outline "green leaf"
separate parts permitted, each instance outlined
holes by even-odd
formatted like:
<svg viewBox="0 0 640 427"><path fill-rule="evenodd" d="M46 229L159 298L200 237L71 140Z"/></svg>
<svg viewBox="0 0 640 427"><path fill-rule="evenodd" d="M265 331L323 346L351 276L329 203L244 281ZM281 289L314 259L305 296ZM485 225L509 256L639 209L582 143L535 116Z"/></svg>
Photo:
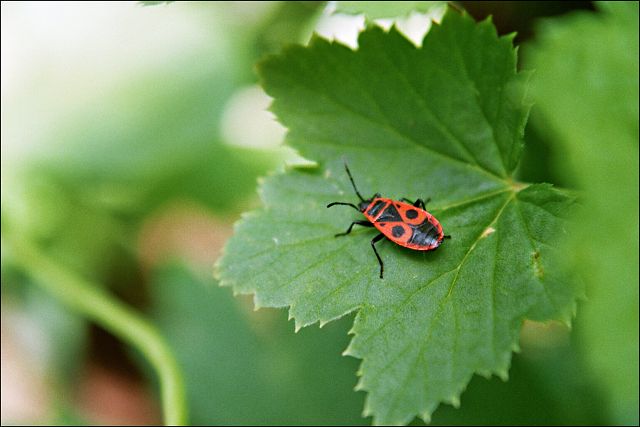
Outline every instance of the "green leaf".
<svg viewBox="0 0 640 427"><path fill-rule="evenodd" d="M599 4L600 13L578 13L563 18L546 21L539 29L540 37L528 52L531 66L537 69L534 92L540 115L534 124L560 142L562 163L555 165L557 170L579 186L584 194L572 238L565 249L575 268L587 281L588 298L578 322L581 345L595 377L606 392L608 424L638 424L638 196L638 108L639 102L638 91L638 2L614 2Z"/></svg>
<svg viewBox="0 0 640 427"><path fill-rule="evenodd" d="M521 155L521 137L529 108L524 96L525 75L516 72L516 57L511 37L498 37L490 21L477 24L468 16L449 11L441 23L428 33L421 48L417 48L393 29L388 33L374 26L361 33L358 51L317 38L307 47L293 47L265 61L259 67L265 89L275 99L272 108L288 130L287 143L318 163L317 168L293 169L266 179L260 189L264 207L243 217L216 268L223 286L232 286L237 293L253 293L256 307L287 307L298 328L320 321L320 325L357 310L352 341L345 353L362 359L358 389L368 391L364 414L373 416L376 423L407 423L417 414L426 421L441 401L459 405L459 396L474 373L506 377L512 350L517 348L518 331L524 318L569 320L574 308L575 291L552 265L559 256L553 244L572 199L549 185L514 183L511 177ZM378 247L385 264L385 279L378 278L378 265L368 242L376 234L365 228L345 237L333 238L360 215L348 209L326 210L327 202L356 199L343 168L342 157L347 159L362 194L378 192L388 197L432 197L430 209L451 236L436 253L412 251L387 242Z"/></svg>
<svg viewBox="0 0 640 427"><path fill-rule="evenodd" d="M446 2L442 1L405 1L401 2L393 1L337 1L335 13L356 14L364 14L368 19L390 18L404 16L414 11L421 12L429 12L435 9L441 9L446 6Z"/></svg>

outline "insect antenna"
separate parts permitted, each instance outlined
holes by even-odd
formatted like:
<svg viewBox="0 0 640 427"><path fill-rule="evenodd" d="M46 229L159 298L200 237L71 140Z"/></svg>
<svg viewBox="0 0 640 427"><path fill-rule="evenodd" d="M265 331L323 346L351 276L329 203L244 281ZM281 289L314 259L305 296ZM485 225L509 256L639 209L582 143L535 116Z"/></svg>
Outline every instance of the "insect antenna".
<svg viewBox="0 0 640 427"><path fill-rule="evenodd" d="M333 202L329 204L328 203L327 208L329 208L336 205L343 205L352 207L357 210L360 211L360 210L358 207L351 203L343 202Z"/></svg>
<svg viewBox="0 0 640 427"><path fill-rule="evenodd" d="M344 160L343 158L344 162L345 169L348 175L352 185L355 191L360 200L360 201L364 202L365 200L359 192L356 186L345 159Z"/></svg>

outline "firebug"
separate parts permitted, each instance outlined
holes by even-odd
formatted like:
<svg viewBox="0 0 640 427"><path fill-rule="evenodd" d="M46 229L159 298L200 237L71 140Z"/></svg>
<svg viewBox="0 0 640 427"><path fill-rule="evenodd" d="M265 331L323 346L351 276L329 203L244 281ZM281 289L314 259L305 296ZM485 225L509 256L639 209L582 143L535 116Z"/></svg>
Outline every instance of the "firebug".
<svg viewBox="0 0 640 427"><path fill-rule="evenodd" d="M371 246L376 256L380 266L380 278L383 279L384 264L374 245L384 237L399 245L413 250L428 251L437 249L445 238L451 237L444 234L442 226L436 218L424 209L430 200L417 199L414 203L404 197L399 201L382 197L378 192L369 199L364 199L358 190L345 160L345 168L354 190L360 201L357 205L346 202L335 202L328 204L327 208L338 205L344 205L349 206L359 211L365 216L366 220L353 221L346 232L335 234L336 237L347 235L351 232L354 225L376 228L381 232L371 240Z"/></svg>

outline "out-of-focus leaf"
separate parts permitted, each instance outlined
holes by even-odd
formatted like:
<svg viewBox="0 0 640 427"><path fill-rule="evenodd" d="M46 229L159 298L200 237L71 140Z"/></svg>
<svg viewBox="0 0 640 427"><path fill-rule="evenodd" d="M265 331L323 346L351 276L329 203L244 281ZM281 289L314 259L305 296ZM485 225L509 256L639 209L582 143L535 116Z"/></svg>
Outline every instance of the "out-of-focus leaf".
<svg viewBox="0 0 640 427"><path fill-rule="evenodd" d="M140 4L144 6L153 6L163 4L168 4L173 2L171 1L165 1L167 0L162 1L144 0L143 1L139 1Z"/></svg>
<svg viewBox="0 0 640 427"><path fill-rule="evenodd" d="M520 164L516 174L519 180L526 182L549 182L564 188L569 188L566 176L556 170L552 165L552 160L557 153L557 148L550 139L546 138L539 130L532 126L528 126L524 137L525 143ZM531 113L532 121L538 113L535 108Z"/></svg>
<svg viewBox="0 0 640 427"><path fill-rule="evenodd" d="M176 71L142 79L119 93L108 96L85 108L84 112L65 128L50 137L62 147L55 153L50 153L35 166L39 172L43 170L57 177L98 208L113 211L121 215L144 215L162 203L176 197L193 197L198 201L214 209L227 209L254 186L256 174L264 171L270 163L267 155L261 168L257 161L262 153L235 149L222 145L219 136L219 121L226 101L241 82L234 81L233 68L204 57L198 67L190 67L190 63L200 61L196 58L181 62Z"/></svg>
<svg viewBox="0 0 640 427"><path fill-rule="evenodd" d="M346 334L350 318L322 330L309 328L297 334L292 333L293 325L287 324L285 314L267 311L254 312L246 302L234 299L228 289L219 288L212 280L199 278L182 267L175 265L158 270L153 281L151 313L174 349L185 376L190 410L190 421L194 424L225 424L240 425L263 424L305 425L310 424L361 424L364 420L360 417L363 395L353 393L355 361L343 358L340 354L348 342Z"/></svg>
<svg viewBox="0 0 640 427"><path fill-rule="evenodd" d="M553 265L560 256L553 244L572 200L550 186L514 183L511 177L520 157L522 134L529 106L524 99L523 75L516 72L516 58L510 37L499 38L489 21L478 24L465 15L449 12L439 26L434 26L419 50L393 29L388 33L374 26L361 34L357 51L318 38L308 47L294 47L260 65L265 90L275 98L273 109L289 131L287 141L305 157L319 162L321 168L300 169L268 178L262 187L263 209L249 214L240 222L217 267L222 283L241 293L254 293L256 306L288 307L297 327L326 322L358 309L353 339L345 353L363 359L359 388L369 392L364 414L373 414L377 423L407 423L417 414L427 421L441 400L457 405L459 396L474 372L505 377L523 318L569 320L574 309L574 289ZM355 199L341 162L346 156L362 192L368 195L377 191L394 198L432 196L434 214L453 237L436 252L421 253L390 245L379 246L385 265L385 280L378 279L378 267L368 242L374 234L364 230L336 240L334 234L344 230L355 217L352 211L326 211L327 202Z"/></svg>
<svg viewBox="0 0 640 427"><path fill-rule="evenodd" d="M55 98L62 112L35 133L29 126L42 110L40 94L33 88L18 100L16 110L6 116L3 102L2 228L11 227L11 232L38 244L53 259L83 277L102 285L118 287L121 295L139 297L142 291L136 248L137 230L146 216L166 202L194 201L212 210L228 212L253 193L256 177L273 164L274 154L225 146L219 134L219 121L229 97L249 80L253 58L246 58L240 46L247 41L251 31L230 33L215 24L215 15L204 11L198 19L211 21L204 36L201 25L193 30L197 43L176 53L175 47L151 43L146 48L163 54L141 56L152 58L140 67L114 66L114 70L126 70L126 74L97 73L100 84L92 84L95 76L73 62L60 64L57 47L49 63L52 69L63 67L72 71L78 82L67 80L69 97ZM39 296L35 292L19 304L47 328L41 344L51 350L50 377L71 377L81 365L88 344L85 338L86 322L68 313L47 296ZM21 146L21 135L37 148L13 162L5 157L5 125L11 128L9 146ZM34 71L33 87L47 86L48 70ZM2 248L3 293L6 273L11 268L12 257ZM106 57L105 61L118 63L122 58ZM151 15L159 11L149 9L141 12ZM60 94L60 80L54 80L56 88ZM18 286L28 286L21 277ZM193 7L218 7L213 4ZM209 38L206 44L198 37Z"/></svg>
<svg viewBox="0 0 640 427"><path fill-rule="evenodd" d="M179 57L173 64L160 67L153 73L143 72L127 77L121 87L112 93L101 93L81 109L56 125L47 135L43 148L24 165L15 165L6 181L8 192L3 191L3 208L23 236L38 241L55 259L98 283L130 284L137 279L133 250L137 229L144 218L162 205L176 200L197 202L209 209L227 212L252 194L257 176L272 166L278 154L234 148L223 144L219 132L219 122L227 100L245 81L245 75L238 76L237 70L249 67L242 55L232 56L224 44Z"/></svg>
<svg viewBox="0 0 640 427"><path fill-rule="evenodd" d="M369 19L401 17L407 15L411 12L430 12L436 9L442 9L446 7L446 1L404 1L400 2L396 1L336 1L336 13L355 14L363 14Z"/></svg>
<svg viewBox="0 0 640 427"><path fill-rule="evenodd" d="M266 54L276 52L284 45L295 42L302 42L310 34L313 29L313 24L325 3L321 1L284 1L277 4L267 18L256 28L256 35L253 39L255 44L256 58L259 58Z"/></svg>
<svg viewBox="0 0 640 427"><path fill-rule="evenodd" d="M600 13L577 13L566 17L544 22L539 28L540 38L531 46L529 66L537 69L534 92L541 119L535 124L550 137L557 138L564 150L556 165L558 171L582 188L584 197L572 244L566 247L566 253L573 256L574 268L588 282L588 298L578 322L582 345L598 381L606 389L610 424L638 424L638 126L638 2L613 2L599 4Z"/></svg>
<svg viewBox="0 0 640 427"><path fill-rule="evenodd" d="M601 395L595 392L594 384L589 378L581 361L576 357L575 349L564 345L558 348L547 349L535 358L519 355L514 356L508 382L504 382L497 378L487 379L475 376L470 383L462 399L461 407L457 409L445 405L434 414L432 424L437 425L595 425L603 424Z"/></svg>
<svg viewBox="0 0 640 427"><path fill-rule="evenodd" d="M43 292L31 281L11 267L3 266L2 273L2 294L3 308L11 311L15 316L10 322L11 326L17 329L24 340L23 344L38 365L35 373L47 376L46 384L51 388L43 393L53 393L54 404L71 404L70 396L57 394L58 390L64 389L77 381L77 361L83 357L88 343L88 327L85 321L75 314L70 312L58 301L48 294Z"/></svg>

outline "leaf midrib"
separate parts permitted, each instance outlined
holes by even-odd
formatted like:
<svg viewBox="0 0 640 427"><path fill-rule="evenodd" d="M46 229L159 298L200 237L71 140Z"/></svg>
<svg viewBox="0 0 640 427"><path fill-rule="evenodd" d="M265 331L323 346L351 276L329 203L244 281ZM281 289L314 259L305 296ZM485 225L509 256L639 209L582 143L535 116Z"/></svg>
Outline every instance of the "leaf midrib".
<svg viewBox="0 0 640 427"><path fill-rule="evenodd" d="M474 250L478 243L483 237L485 230L497 222L508 205L515 200L517 193L514 191L500 208L497 214L489 224L485 226L456 268L446 271L419 288L402 302L397 310L392 314L388 320L369 336L365 340L363 344L368 342L387 326L398 314L405 305L416 295L438 279L456 270L456 275L454 278L447 294L440 302L434 315L429 322L431 326L438 320L452 293L454 286L457 281L458 275L470 253ZM408 382L413 376L423 356L424 350L432 335L435 328L427 327L428 333L422 342L416 354L416 359L402 383L396 390L403 390ZM405 348L388 364L381 369L380 373L384 372L396 359L408 351L414 343L410 341ZM401 392L395 392L395 397L390 406L387 412L391 415L397 406L401 396Z"/></svg>
<svg viewBox="0 0 640 427"><path fill-rule="evenodd" d="M509 197L505 203L501 206L496 215L488 225L484 227L481 233L475 240L456 267L439 274L434 278L430 279L427 283L419 287L408 296L398 306L398 307L380 327L370 335L365 338L361 345L365 345L392 322L395 318L411 299L424 290L433 283L445 275L455 271L459 272L468 256L475 248L478 242L481 240L486 229L494 224L500 217L505 208L515 199L516 192L514 192ZM440 303L438 311L450 296L453 290L453 286L457 279L457 273L449 288L447 295Z"/></svg>

